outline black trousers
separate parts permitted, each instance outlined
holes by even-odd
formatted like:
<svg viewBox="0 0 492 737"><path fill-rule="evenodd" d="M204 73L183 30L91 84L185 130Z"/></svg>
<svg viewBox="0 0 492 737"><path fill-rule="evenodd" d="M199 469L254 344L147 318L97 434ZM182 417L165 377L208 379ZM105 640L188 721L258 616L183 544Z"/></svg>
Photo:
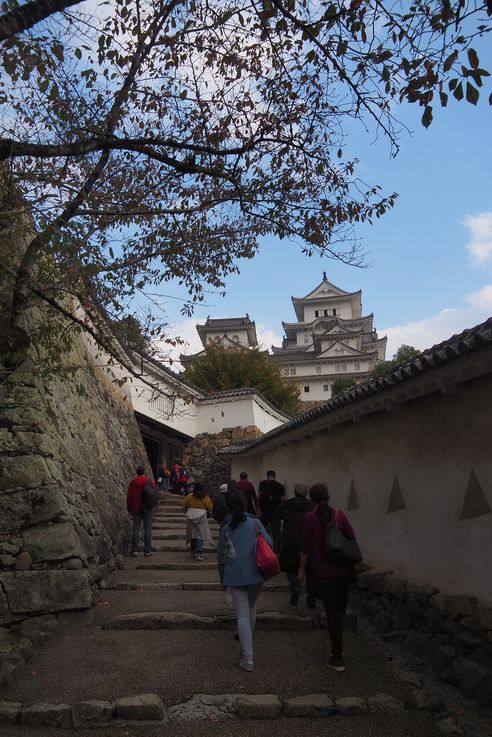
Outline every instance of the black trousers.
<svg viewBox="0 0 492 737"><path fill-rule="evenodd" d="M326 612L329 635L332 649L332 655L335 657L342 657L343 653L343 617L347 608L349 593L349 582L348 577L342 576L334 578L316 579L315 584L316 595L322 602Z"/></svg>

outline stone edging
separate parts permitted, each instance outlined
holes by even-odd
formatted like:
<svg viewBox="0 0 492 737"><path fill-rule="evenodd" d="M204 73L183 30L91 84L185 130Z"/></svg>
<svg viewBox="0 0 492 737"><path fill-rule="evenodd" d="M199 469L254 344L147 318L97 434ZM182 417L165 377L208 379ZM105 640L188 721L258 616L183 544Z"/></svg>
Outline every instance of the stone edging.
<svg viewBox="0 0 492 737"><path fill-rule="evenodd" d="M222 694L218 695L196 694L189 700L166 708L158 695L150 693L120 698L113 702L98 700L81 701L72 705L62 704L40 703L25 707L19 702L0 701L0 723L74 728L106 726L116 722L148 722L159 723L208 720L213 718L228 719L274 719L280 717L300 717L315 718L333 716L345 716L381 713L403 713L407 709L427 710L433 712L439 711L444 706L435 695L425 690L415 690L410 693L405 702L383 693L366 698L352 697L332 698L325 693L305 695L283 699L275 694Z"/></svg>

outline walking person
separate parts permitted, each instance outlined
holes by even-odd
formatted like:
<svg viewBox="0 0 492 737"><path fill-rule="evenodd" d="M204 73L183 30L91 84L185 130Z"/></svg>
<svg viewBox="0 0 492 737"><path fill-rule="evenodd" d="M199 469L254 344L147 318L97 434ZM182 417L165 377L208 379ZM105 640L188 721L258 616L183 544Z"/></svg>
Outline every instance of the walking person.
<svg viewBox="0 0 492 737"><path fill-rule="evenodd" d="M238 482L236 482L237 489L243 492L245 496L247 505L247 512L256 516L257 513L258 501L256 492L254 486L248 479L248 474L244 471L240 473L240 478Z"/></svg>
<svg viewBox="0 0 492 737"><path fill-rule="evenodd" d="M219 574L222 587L230 589L236 611L237 627L241 649L240 669L249 672L253 672L253 636L256 620L256 603L264 582L264 578L257 568L256 557L257 531L261 533L271 546L271 539L260 521L247 514L244 493L235 491L227 496L228 517L220 532L218 547Z"/></svg>
<svg viewBox="0 0 492 737"><path fill-rule="evenodd" d="M214 498L212 515L215 520L222 524L228 513L227 506L227 501L226 497L228 490L228 485L224 483L220 486L219 490L219 494Z"/></svg>
<svg viewBox="0 0 492 737"><path fill-rule="evenodd" d="M127 492L127 511L132 517L133 522L131 552L131 556L137 556L139 547L140 537L140 529L143 521L144 537L144 553L145 557L152 556L151 542L152 526L152 508L147 508L144 503L143 498L143 490L147 483L155 488L154 482L145 473L145 469L143 465L138 465L136 469L136 476L130 481Z"/></svg>
<svg viewBox="0 0 492 737"><path fill-rule="evenodd" d="M179 461L175 460L171 468L171 474L172 494L179 494L180 481L181 473L181 465Z"/></svg>
<svg viewBox="0 0 492 737"><path fill-rule="evenodd" d="M187 519L186 542L190 544L191 555L195 560L200 561L204 560L203 550L205 545L209 547L213 547L213 542L207 518L212 512L212 502L205 490L202 482L195 482L193 486L193 491L184 498L183 507Z"/></svg>
<svg viewBox="0 0 492 737"><path fill-rule="evenodd" d="M269 470L266 475L266 480L262 480L259 485L258 494L260 510L260 519L265 528L270 531L271 529L274 550L278 553L280 545L280 521L274 518L274 514L276 510L285 496L285 487L277 481L275 471Z"/></svg>
<svg viewBox="0 0 492 737"><path fill-rule="evenodd" d="M279 559L281 570L285 572L290 586L290 604L294 606L298 604L301 588L298 578L300 563L300 550L301 528L304 517L308 512L312 511L312 503L307 497L309 490L309 485L304 482L299 482L294 487L294 497L282 502L274 514L274 519L283 522ZM306 566L306 585L308 597L308 605L314 598L312 579L312 569Z"/></svg>
<svg viewBox="0 0 492 737"><path fill-rule="evenodd" d="M353 568L346 568L328 560L325 551L325 531L327 526L336 524L348 540L355 540L355 534L351 525L343 511L330 506L327 485L319 483L312 486L308 493L315 509L304 516L301 532L301 548L300 565L298 577L301 584L304 582L307 557L312 554L314 570L314 582L316 595L322 602L326 612L328 628L332 651L327 666L337 671L345 671L345 665L343 654L343 617L346 612L349 594L349 579L353 572Z"/></svg>

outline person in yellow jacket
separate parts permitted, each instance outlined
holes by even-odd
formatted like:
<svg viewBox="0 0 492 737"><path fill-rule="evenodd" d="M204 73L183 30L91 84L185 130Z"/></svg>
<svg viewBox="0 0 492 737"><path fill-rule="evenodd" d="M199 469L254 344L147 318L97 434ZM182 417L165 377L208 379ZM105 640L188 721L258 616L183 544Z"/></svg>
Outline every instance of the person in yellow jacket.
<svg viewBox="0 0 492 737"><path fill-rule="evenodd" d="M192 557L199 562L204 560L203 550L205 545L213 548L213 543L208 522L208 517L212 512L212 502L205 490L202 482L194 482L193 491L185 497L183 504L183 509L186 514L187 521L186 542L190 544Z"/></svg>

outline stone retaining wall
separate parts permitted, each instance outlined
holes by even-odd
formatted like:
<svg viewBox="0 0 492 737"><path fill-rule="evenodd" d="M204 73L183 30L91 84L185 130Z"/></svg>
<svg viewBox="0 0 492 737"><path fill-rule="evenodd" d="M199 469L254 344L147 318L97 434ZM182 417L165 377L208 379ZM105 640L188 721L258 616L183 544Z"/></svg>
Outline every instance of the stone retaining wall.
<svg viewBox="0 0 492 737"><path fill-rule="evenodd" d="M477 599L471 596L446 594L431 586L412 582L401 576L385 572L378 573L366 572L361 574L355 604L357 612L387 640L394 642L407 651L425 660L442 680L460 688L465 696L476 698L482 705L492 707L492 609L478 605Z"/></svg>
<svg viewBox="0 0 492 737"><path fill-rule="evenodd" d="M231 465L228 457L218 455L217 451L228 446L233 442L244 440L252 440L262 436L262 432L254 424L246 427L237 426L232 428L225 428L218 434L201 433L188 443L184 451L183 462L190 472L191 478L202 481L209 492L212 496L217 493L221 484L226 483L231 477Z"/></svg>

